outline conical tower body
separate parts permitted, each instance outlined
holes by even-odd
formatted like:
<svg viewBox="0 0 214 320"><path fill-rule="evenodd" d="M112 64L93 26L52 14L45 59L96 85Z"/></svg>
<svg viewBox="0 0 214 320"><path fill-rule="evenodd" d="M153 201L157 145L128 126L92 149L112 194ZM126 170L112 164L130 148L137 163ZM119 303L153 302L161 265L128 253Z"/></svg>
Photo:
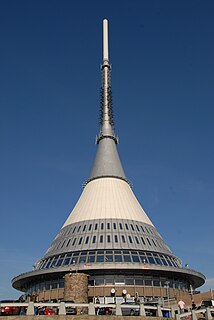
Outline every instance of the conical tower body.
<svg viewBox="0 0 214 320"><path fill-rule="evenodd" d="M13 286L19 290L37 294L43 298L47 297L63 298L63 276L69 272L86 272L89 276L89 300L93 302L94 296L100 296L103 302L111 302L112 291L116 290L117 299L122 299L125 290L133 297L137 294L143 298L159 297L166 298L167 294L166 289L166 282L170 289L170 296L174 297L200 286L204 283L205 277L199 272L182 267L180 260L173 254L139 203L134 194L123 169L117 149L118 138L115 134L114 127L110 78L111 72L111 66L109 62L108 41L108 21L103 20L103 62L101 68L102 77L101 100L100 131L97 137L97 153L88 179L85 184L82 194L59 232L46 252L43 258L36 263L33 271L20 275L12 280Z"/></svg>

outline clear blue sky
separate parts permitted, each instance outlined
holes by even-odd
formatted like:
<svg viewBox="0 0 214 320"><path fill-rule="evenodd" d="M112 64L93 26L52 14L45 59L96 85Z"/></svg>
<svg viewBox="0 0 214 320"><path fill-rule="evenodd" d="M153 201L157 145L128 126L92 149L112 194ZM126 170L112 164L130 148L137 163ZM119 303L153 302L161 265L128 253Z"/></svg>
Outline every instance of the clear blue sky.
<svg viewBox="0 0 214 320"><path fill-rule="evenodd" d="M214 1L170 1L114 0L104 1L2 0L0 4L0 107L0 211L1 215L0 250L0 299L15 298L21 294L11 288L11 278L23 272L30 271L35 261L41 258L66 219L82 191L82 184L88 177L96 151L95 136L98 132L99 89L101 84L100 67L102 60L102 18L109 18L110 46L110 60L112 64L112 85L116 131L120 139L119 151L127 177L132 181L137 198L175 255L192 268L204 273L208 280L205 289L214 288L213 214L214 210L214 150L213 146L214 130L214 88Z"/></svg>

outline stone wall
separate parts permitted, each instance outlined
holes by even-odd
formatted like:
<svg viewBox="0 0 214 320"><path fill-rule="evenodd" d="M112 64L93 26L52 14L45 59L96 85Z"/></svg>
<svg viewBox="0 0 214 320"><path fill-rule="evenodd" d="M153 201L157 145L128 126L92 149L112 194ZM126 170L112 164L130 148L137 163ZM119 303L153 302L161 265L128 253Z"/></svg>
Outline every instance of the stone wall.
<svg viewBox="0 0 214 320"><path fill-rule="evenodd" d="M69 273L65 275L64 280L64 301L73 301L76 303L88 303L88 275L83 273Z"/></svg>

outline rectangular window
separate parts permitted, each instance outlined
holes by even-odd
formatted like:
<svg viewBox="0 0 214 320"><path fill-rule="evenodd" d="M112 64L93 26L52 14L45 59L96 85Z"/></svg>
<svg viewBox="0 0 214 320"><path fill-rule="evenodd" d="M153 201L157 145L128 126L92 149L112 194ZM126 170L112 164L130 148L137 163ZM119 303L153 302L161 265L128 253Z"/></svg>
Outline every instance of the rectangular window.
<svg viewBox="0 0 214 320"><path fill-rule="evenodd" d="M82 236L79 240L78 246L79 245L82 243Z"/></svg>
<svg viewBox="0 0 214 320"><path fill-rule="evenodd" d="M110 223L107 223L107 229L110 230Z"/></svg>
<svg viewBox="0 0 214 320"><path fill-rule="evenodd" d="M92 226L92 224L90 224L89 227L89 232L91 230Z"/></svg>
<svg viewBox="0 0 214 320"><path fill-rule="evenodd" d="M74 246L76 241L76 237L73 241L72 246Z"/></svg>
<svg viewBox="0 0 214 320"><path fill-rule="evenodd" d="M94 229L97 230L98 224L96 222L95 227Z"/></svg>
<svg viewBox="0 0 214 320"><path fill-rule="evenodd" d="M87 236L85 242L85 244L88 244L89 240L89 236Z"/></svg>
<svg viewBox="0 0 214 320"><path fill-rule="evenodd" d="M125 238L123 234L121 237L122 238L122 242L125 243L125 241L126 243Z"/></svg>
<svg viewBox="0 0 214 320"><path fill-rule="evenodd" d="M116 231L116 223L113 223L113 227Z"/></svg>
<svg viewBox="0 0 214 320"><path fill-rule="evenodd" d="M134 232L134 227L132 223L131 226L131 227Z"/></svg>
<svg viewBox="0 0 214 320"><path fill-rule="evenodd" d="M131 258L130 255L124 255L124 262L131 262Z"/></svg>
<svg viewBox="0 0 214 320"><path fill-rule="evenodd" d="M98 255L97 258L96 262L104 262L104 255Z"/></svg>
<svg viewBox="0 0 214 320"><path fill-rule="evenodd" d="M108 262L113 262L113 255L108 254L108 256L106 253L105 261Z"/></svg>
<svg viewBox="0 0 214 320"><path fill-rule="evenodd" d="M131 236L128 236L130 244L131 243L133 243Z"/></svg>
<svg viewBox="0 0 214 320"><path fill-rule="evenodd" d="M119 223L120 230L124 229L123 228L122 223Z"/></svg>
<svg viewBox="0 0 214 320"><path fill-rule="evenodd" d="M76 228L76 226L75 226L72 233L74 233Z"/></svg>
<svg viewBox="0 0 214 320"><path fill-rule="evenodd" d="M103 235L100 235L100 243L103 243Z"/></svg>
<svg viewBox="0 0 214 320"><path fill-rule="evenodd" d="M96 236L93 236L92 244L93 243L97 242L96 241Z"/></svg>
<svg viewBox="0 0 214 320"><path fill-rule="evenodd" d="M145 232L145 231L142 225L141 227L142 231Z"/></svg>
<svg viewBox="0 0 214 320"><path fill-rule="evenodd" d="M126 222L125 224L126 230L129 230L128 224Z"/></svg>
<svg viewBox="0 0 214 320"><path fill-rule="evenodd" d="M88 259L90 263L94 263L95 259L95 256L94 255L90 255Z"/></svg>
<svg viewBox="0 0 214 320"><path fill-rule="evenodd" d="M104 228L104 223L101 223L101 230L105 229Z"/></svg>
<svg viewBox="0 0 214 320"><path fill-rule="evenodd" d="M107 235L107 242L110 243L111 242L111 238L110 235Z"/></svg>
<svg viewBox="0 0 214 320"><path fill-rule="evenodd" d="M152 241L155 247L156 247L156 244L154 240L152 238Z"/></svg>
<svg viewBox="0 0 214 320"><path fill-rule="evenodd" d="M140 231L138 225L136 225L137 230Z"/></svg>
<svg viewBox="0 0 214 320"><path fill-rule="evenodd" d="M146 244L143 237L141 237L141 240L144 245Z"/></svg>
<svg viewBox="0 0 214 320"><path fill-rule="evenodd" d="M66 246L68 247L71 241L71 239L69 239Z"/></svg>
<svg viewBox="0 0 214 320"><path fill-rule="evenodd" d="M149 239L147 237L147 241L151 247L151 243Z"/></svg>
<svg viewBox="0 0 214 320"><path fill-rule="evenodd" d="M122 262L122 256L120 255L115 255L115 262Z"/></svg>
<svg viewBox="0 0 214 320"><path fill-rule="evenodd" d="M115 236L114 239L115 237L115 242L118 243L118 236L116 234Z"/></svg>
<svg viewBox="0 0 214 320"><path fill-rule="evenodd" d="M132 255L133 262L140 262L139 259L140 258L136 255Z"/></svg>
<svg viewBox="0 0 214 320"><path fill-rule="evenodd" d="M79 226L77 232L79 232L81 227L82 226Z"/></svg>
<svg viewBox="0 0 214 320"><path fill-rule="evenodd" d="M139 241L137 237L135 237L136 243L139 244Z"/></svg>
<svg viewBox="0 0 214 320"><path fill-rule="evenodd" d="M84 225L83 229L83 233L86 229L86 225Z"/></svg>

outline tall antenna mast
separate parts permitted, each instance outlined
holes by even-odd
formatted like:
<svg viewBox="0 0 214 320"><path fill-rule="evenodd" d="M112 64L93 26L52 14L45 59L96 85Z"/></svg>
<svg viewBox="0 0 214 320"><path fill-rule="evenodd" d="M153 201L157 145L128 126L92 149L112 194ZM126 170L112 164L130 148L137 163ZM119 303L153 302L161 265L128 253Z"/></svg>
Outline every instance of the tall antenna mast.
<svg viewBox="0 0 214 320"><path fill-rule="evenodd" d="M108 54L109 56L108 49L108 21L109 20L105 19L103 21L103 64L106 60L108 63L109 59Z"/></svg>
<svg viewBox="0 0 214 320"><path fill-rule="evenodd" d="M97 145L101 139L106 138L110 138L114 140L117 145L119 139L115 136L114 129L113 113L112 106L112 95L110 81L111 66L109 63L108 37L108 20L104 18L103 23L103 62L101 66L102 78L101 96L100 121L100 132L96 139Z"/></svg>

